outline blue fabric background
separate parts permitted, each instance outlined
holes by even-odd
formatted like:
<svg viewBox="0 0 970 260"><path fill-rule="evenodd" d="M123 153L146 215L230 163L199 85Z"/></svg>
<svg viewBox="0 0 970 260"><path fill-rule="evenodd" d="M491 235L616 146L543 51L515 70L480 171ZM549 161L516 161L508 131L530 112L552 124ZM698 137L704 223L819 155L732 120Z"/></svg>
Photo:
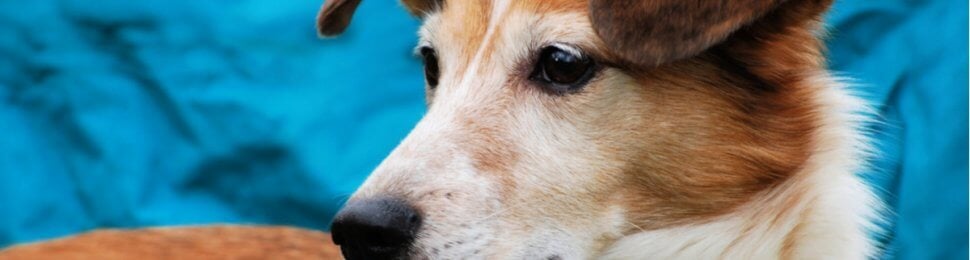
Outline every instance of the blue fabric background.
<svg viewBox="0 0 970 260"><path fill-rule="evenodd" d="M392 1L364 1L349 32L339 38L323 41L316 39L312 23L321 0L209 0L99 0L0 0L0 246L61 236L101 227L132 227L223 222L288 224L326 230L332 215L350 193L411 128L424 112L421 64L411 55L418 23ZM835 72L855 79L859 92L879 107L884 124L874 125L881 153L873 180L894 212L884 240L891 249L886 258L913 259L967 259L968 210L968 38L967 1L958 0L916 1L882 1L848 0L839 2L829 16L831 65Z"/></svg>

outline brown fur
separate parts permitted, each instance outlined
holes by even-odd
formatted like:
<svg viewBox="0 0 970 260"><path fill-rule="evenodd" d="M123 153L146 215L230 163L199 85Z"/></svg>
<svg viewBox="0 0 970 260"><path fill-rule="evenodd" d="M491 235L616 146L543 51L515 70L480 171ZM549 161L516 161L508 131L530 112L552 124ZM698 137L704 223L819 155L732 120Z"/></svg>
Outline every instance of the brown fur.
<svg viewBox="0 0 970 260"><path fill-rule="evenodd" d="M632 0L592 0L589 5L591 18L596 31L612 49L634 64L648 66L653 66L696 55L724 39L738 28L758 18L766 12L771 10L785 0L656 0L652 1Z"/></svg>
<svg viewBox="0 0 970 260"><path fill-rule="evenodd" d="M813 146L812 134L819 127L816 112L808 102L816 91L806 78L823 69L821 62L821 45L812 33L817 29L818 18L832 1L805 0L788 2L755 23L742 29L725 42L694 58L647 70L639 80L647 88L645 98L660 96L668 100L654 100L669 110L683 112L667 119L684 125L671 127L668 131L691 129L696 132L670 134L673 138L652 146L668 148L662 152L644 150L651 153L635 156L640 165L632 170L640 173L629 174L631 181L642 184L631 188L636 195L628 203L640 205L638 214L644 222L640 227L655 228L680 223L695 222L728 212L791 177L805 162ZM682 104L671 104L670 97L691 96ZM709 114L715 110L715 116L703 116L695 113ZM655 158L658 153L669 156L664 158ZM705 119L687 121L683 118Z"/></svg>
<svg viewBox="0 0 970 260"><path fill-rule="evenodd" d="M348 26L356 9L360 3L360 0L329 0L326 4L322 6L317 18L317 25L318 34L324 36L332 36L341 34Z"/></svg>
<svg viewBox="0 0 970 260"><path fill-rule="evenodd" d="M46 242L22 245L0 250L0 259L20 260L67 259L137 259L141 260L162 259L341 259L339 249L332 243L328 234L314 231L283 227L225 226L209 226L201 227L157 228L129 230L101 230Z"/></svg>

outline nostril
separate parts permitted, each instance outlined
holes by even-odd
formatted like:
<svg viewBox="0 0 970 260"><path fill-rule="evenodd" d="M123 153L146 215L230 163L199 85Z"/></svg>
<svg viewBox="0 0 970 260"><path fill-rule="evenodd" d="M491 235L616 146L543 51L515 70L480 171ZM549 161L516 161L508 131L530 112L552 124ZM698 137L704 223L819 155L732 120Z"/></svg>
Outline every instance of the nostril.
<svg viewBox="0 0 970 260"><path fill-rule="evenodd" d="M341 246L342 251L347 259L364 259L393 258L404 254L410 246L421 224L421 216L415 209L400 199L383 198L379 199L360 200L349 203L337 214L331 227L334 242Z"/></svg>

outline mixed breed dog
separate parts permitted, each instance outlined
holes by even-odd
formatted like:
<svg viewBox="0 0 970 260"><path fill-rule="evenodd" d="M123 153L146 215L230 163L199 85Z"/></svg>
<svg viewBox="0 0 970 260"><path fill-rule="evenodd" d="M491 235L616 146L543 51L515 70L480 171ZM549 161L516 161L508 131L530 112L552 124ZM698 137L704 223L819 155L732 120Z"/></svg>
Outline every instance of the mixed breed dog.
<svg viewBox="0 0 970 260"><path fill-rule="evenodd" d="M867 161L867 141L860 128L867 118L867 107L826 70L820 20L832 0L493 0L403 0L403 5L423 22L416 51L425 61L427 114L361 186L334 219L331 235L348 259L865 259L878 251L870 239L880 206L857 174ZM320 9L317 26L320 35L335 36L347 27L360 0L330 0Z"/></svg>
<svg viewBox="0 0 970 260"><path fill-rule="evenodd" d="M414 129L368 178L337 215L331 227L334 248L325 234L297 229L262 227L206 227L99 232L0 252L4 259L106 259L110 258L209 259L320 258L381 259L866 259L879 252L871 239L882 208L857 173L865 166L870 149L861 128L871 112L827 71L820 36L824 34L820 19L833 0L402 0L407 10L424 21L415 53L424 59L428 111ZM361 0L327 0L318 14L317 28L322 36L338 36L348 25Z"/></svg>

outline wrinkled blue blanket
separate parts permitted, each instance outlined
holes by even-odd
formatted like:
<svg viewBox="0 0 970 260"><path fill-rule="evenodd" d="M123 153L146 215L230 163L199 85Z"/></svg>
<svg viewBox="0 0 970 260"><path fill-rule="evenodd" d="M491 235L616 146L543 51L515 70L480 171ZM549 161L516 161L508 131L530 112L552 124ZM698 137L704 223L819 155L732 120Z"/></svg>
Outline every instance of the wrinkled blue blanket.
<svg viewBox="0 0 970 260"><path fill-rule="evenodd" d="M364 1L350 31L340 38L321 42L314 34L313 19L321 0L268 1L112 0L38 0L0 2L0 246L64 235L101 227L128 227L221 222L289 224L325 230L333 213L350 193L410 129L423 112L422 73L419 61L411 57L417 23L391 1ZM910 1L851 1L840 1L829 16L831 67L841 75L855 78L861 92L878 106L885 124L875 126L882 157L874 163L881 174L872 179L895 212L888 234L882 238L891 249L885 258L914 259L967 259L968 109L967 1L960 0Z"/></svg>

